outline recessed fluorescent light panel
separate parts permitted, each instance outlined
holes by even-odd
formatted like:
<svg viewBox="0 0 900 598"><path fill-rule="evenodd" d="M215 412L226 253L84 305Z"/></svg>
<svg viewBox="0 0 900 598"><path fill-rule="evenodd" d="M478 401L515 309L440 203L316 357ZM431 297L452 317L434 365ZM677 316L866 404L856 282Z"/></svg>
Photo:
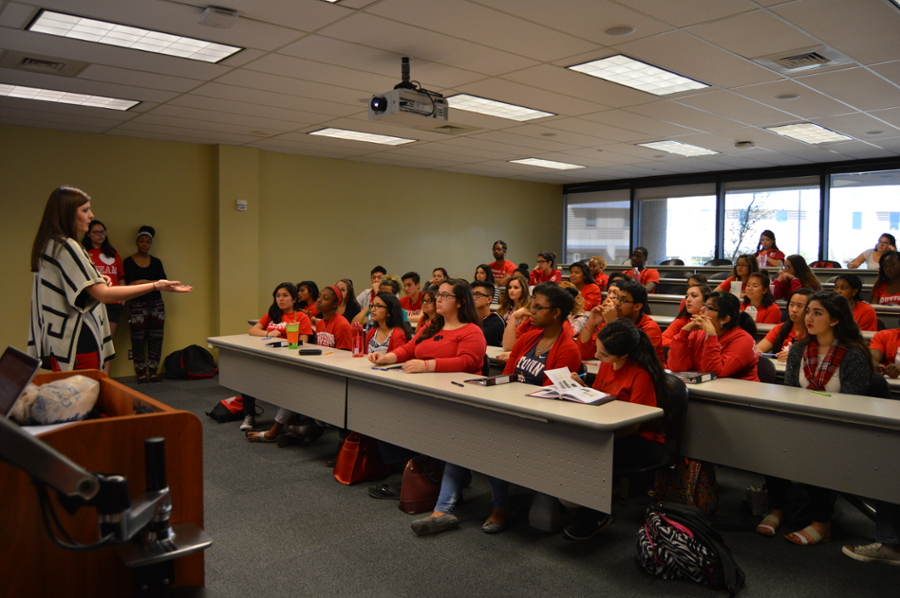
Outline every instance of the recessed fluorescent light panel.
<svg viewBox="0 0 900 598"><path fill-rule="evenodd" d="M768 130L787 137L809 144L819 144L840 141L845 141L852 140L851 137L835 132L820 126L813 123L802 123L798 124L781 126L766 128Z"/></svg>
<svg viewBox="0 0 900 598"><path fill-rule="evenodd" d="M568 170L585 168L585 166L559 162L539 159L535 158L512 160L509 162L514 163L547 168L561 170Z"/></svg>
<svg viewBox="0 0 900 598"><path fill-rule="evenodd" d="M636 144L639 146L689 157L718 154L719 152L696 146L676 141L669 140L664 141Z"/></svg>
<svg viewBox="0 0 900 598"><path fill-rule="evenodd" d="M595 77L660 96L709 87L709 85L622 55L617 55L606 58L568 67L570 69Z"/></svg>
<svg viewBox="0 0 900 598"><path fill-rule="evenodd" d="M216 63L242 50L238 47L108 22L59 13L46 10L42 10L27 29L31 31L104 44L146 51L211 63Z"/></svg>
<svg viewBox="0 0 900 598"><path fill-rule="evenodd" d="M321 130L310 132L309 135L316 135L378 144L394 146L401 145L413 142L418 140L366 133L357 131L345 130L333 128L327 128Z"/></svg>
<svg viewBox="0 0 900 598"><path fill-rule="evenodd" d="M446 98L451 108L519 121L526 121L555 115L554 113L546 112L466 94L460 94Z"/></svg>
<svg viewBox="0 0 900 598"><path fill-rule="evenodd" d="M0 84L0 96L4 96L18 98L52 102L102 108L121 111L125 111L140 103L139 101L119 99L100 96L88 95L6 84Z"/></svg>

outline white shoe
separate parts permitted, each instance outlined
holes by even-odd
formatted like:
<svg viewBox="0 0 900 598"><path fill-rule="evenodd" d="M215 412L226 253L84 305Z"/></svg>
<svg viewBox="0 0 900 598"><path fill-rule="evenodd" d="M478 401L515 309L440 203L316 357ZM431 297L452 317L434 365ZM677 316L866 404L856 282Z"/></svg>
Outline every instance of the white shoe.
<svg viewBox="0 0 900 598"><path fill-rule="evenodd" d="M900 552L898 552L891 547L882 545L882 543L876 542L868 545L850 546L844 546L841 551L849 557L864 562L880 562L893 565L900 565Z"/></svg>
<svg viewBox="0 0 900 598"><path fill-rule="evenodd" d="M255 417L250 415L245 416L241 425L240 426L240 431L247 431L252 430L255 425Z"/></svg>

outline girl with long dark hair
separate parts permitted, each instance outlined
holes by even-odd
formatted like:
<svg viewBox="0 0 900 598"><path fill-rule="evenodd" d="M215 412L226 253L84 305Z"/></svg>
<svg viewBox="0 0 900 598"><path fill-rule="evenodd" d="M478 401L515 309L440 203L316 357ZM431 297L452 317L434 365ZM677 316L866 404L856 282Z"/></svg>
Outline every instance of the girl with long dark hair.
<svg viewBox="0 0 900 598"><path fill-rule="evenodd" d="M82 244L88 252L94 265L99 273L110 278L109 286L125 286L124 268L122 258L109 241L106 226L100 221L95 219L91 221L89 230L82 239ZM107 314L111 337L114 337L124 306L124 302L104 303ZM103 368L104 373L109 374L110 361L107 361Z"/></svg>
<svg viewBox="0 0 900 598"><path fill-rule="evenodd" d="M570 266L569 275L569 280L579 292L583 299L583 310L588 312L594 307L602 302L602 294L599 286L596 284L588 266L585 262L576 262Z"/></svg>
<svg viewBox="0 0 900 598"><path fill-rule="evenodd" d="M770 230L763 230L760 236L755 256L760 267L776 267L782 265L784 258L784 253L778 249L774 233Z"/></svg>
<svg viewBox="0 0 900 598"><path fill-rule="evenodd" d="M545 282L554 282L558 283L562 281L562 275L560 271L555 268L555 263L556 257L555 253L549 252L543 252L538 254L536 269L531 271L529 278L529 284L533 286Z"/></svg>
<svg viewBox="0 0 900 598"><path fill-rule="evenodd" d="M878 274L871 291L869 303L883 305L900 305L900 254L896 251L885 251L881 257Z"/></svg>
<svg viewBox="0 0 900 598"><path fill-rule="evenodd" d="M822 287L818 279L810 269L806 261L802 256L795 254L784 259L784 264L783 268L772 282L772 291L775 299L782 299L786 297L793 291L801 287L806 287L810 288L815 292L820 291Z"/></svg>
<svg viewBox="0 0 900 598"><path fill-rule="evenodd" d="M776 324L781 322L782 316L781 310L776 303L771 291L768 277L760 272L756 272L749 275L744 288L745 296L741 306L741 310L748 313L755 311L754 322Z"/></svg>
<svg viewBox="0 0 900 598"><path fill-rule="evenodd" d="M846 298L850 304L854 318L861 331L877 331L878 327L878 322L877 315L873 307L861 299L861 294L863 286L862 281L858 276L854 274L847 273L836 276L834 283L834 291Z"/></svg>

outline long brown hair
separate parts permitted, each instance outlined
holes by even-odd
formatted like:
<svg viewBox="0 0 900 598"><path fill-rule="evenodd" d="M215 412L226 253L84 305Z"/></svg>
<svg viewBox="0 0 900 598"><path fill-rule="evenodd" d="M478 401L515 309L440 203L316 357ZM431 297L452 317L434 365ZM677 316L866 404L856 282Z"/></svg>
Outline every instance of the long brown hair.
<svg viewBox="0 0 900 598"><path fill-rule="evenodd" d="M441 282L441 285L447 284L452 286L453 294L460 305L458 309L457 317L460 322L465 324L470 323L474 323L478 324L480 320L475 309L472 289L468 282L463 279L455 279L451 278ZM442 315L437 314L433 321L430 322L424 332L420 335L416 341L417 344L437 334L444 327L444 319Z"/></svg>
<svg viewBox="0 0 900 598"><path fill-rule="evenodd" d="M68 238L77 239L77 232L75 227L76 213L79 207L90 201L90 197L79 189L69 186L61 186L52 192L47 202L40 225L33 244L31 256L31 272L38 272L43 253L51 240L57 240L61 242ZM61 245L52 256L58 255Z"/></svg>
<svg viewBox="0 0 900 598"><path fill-rule="evenodd" d="M508 292L509 284L513 281L517 281L522 289L520 301L520 307L530 308L529 284L526 277L518 273L513 275L500 295L498 313L502 316L517 309L515 303L510 298Z"/></svg>

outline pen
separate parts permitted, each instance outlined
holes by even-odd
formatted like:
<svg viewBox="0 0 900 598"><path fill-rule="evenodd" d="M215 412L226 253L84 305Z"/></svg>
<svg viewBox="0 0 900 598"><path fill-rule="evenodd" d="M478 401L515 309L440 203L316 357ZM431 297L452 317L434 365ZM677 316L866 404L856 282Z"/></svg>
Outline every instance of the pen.
<svg viewBox="0 0 900 598"><path fill-rule="evenodd" d="M331 354L334 352L330 352L323 354L326 355L326 356Z"/></svg>
<svg viewBox="0 0 900 598"><path fill-rule="evenodd" d="M451 381L451 383L457 386L464 387L464 384L456 381Z"/></svg>
<svg viewBox="0 0 900 598"><path fill-rule="evenodd" d="M587 373L586 372L582 374L580 374L576 375L580 378L582 378L586 377Z"/></svg>
<svg viewBox="0 0 900 598"><path fill-rule="evenodd" d="M832 395L828 393L825 393L817 391L811 391L812 394L814 394L827 397L831 397Z"/></svg>

